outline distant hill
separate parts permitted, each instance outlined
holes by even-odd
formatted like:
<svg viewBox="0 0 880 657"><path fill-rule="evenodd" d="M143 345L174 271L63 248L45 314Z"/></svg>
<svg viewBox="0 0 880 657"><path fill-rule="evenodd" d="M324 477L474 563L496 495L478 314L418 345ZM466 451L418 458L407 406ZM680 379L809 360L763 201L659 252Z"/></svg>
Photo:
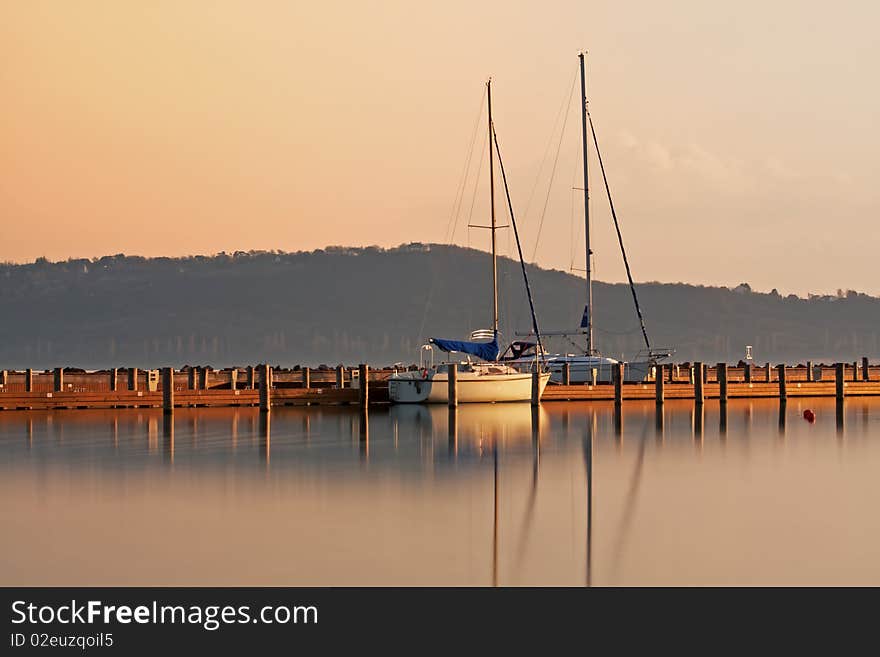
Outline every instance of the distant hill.
<svg viewBox="0 0 880 657"><path fill-rule="evenodd" d="M487 253L458 247L413 244L391 249L334 247L312 252L283 253L255 252L181 258L147 258L118 255L89 260L0 265L0 368L75 366L90 368L131 365L146 367L191 364L225 365L267 362L280 365L369 362L375 365L418 361L418 348L429 336L466 337L470 330L490 326L490 261ZM681 284L640 283L637 287L653 344L676 347L676 360L738 361L749 343L757 361L852 360L863 355L879 356L880 299L852 292L806 299L753 292L744 284L734 290ZM610 356L633 355L643 346L627 286L599 283L593 288L597 346ZM542 330L574 329L583 309L584 281L567 273L528 266ZM499 260L500 306L504 338L529 328L529 316L518 262Z"/></svg>

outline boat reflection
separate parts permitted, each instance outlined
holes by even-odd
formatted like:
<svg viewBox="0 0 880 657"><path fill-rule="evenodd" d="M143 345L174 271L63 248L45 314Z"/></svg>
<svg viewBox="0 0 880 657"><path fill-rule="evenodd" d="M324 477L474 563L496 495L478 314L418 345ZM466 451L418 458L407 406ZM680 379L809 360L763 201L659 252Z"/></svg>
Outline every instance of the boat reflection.
<svg viewBox="0 0 880 657"><path fill-rule="evenodd" d="M711 399L698 408L689 400L627 402L618 414L612 403L493 404L375 407L367 415L352 407L279 407L264 415L257 409L179 409L165 418L160 410L2 412L0 420L0 523L8 528L0 584L147 584L151 583L255 585L436 584L518 585L880 583L880 570L872 556L880 549L880 523L871 504L878 492L880 402L855 398L838 408L833 399L791 398L782 409L776 400L732 400L724 407ZM179 560L180 551L200 550L199 560ZM108 530L95 532L96 517ZM809 566L822 559L822 572Z"/></svg>

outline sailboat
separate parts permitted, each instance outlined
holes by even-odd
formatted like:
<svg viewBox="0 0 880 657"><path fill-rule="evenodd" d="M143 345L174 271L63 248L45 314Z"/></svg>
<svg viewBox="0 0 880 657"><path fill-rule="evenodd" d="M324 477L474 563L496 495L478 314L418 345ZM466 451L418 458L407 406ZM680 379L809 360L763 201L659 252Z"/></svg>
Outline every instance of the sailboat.
<svg viewBox="0 0 880 657"><path fill-rule="evenodd" d="M573 384L608 382L612 381L612 370L620 361L603 355L596 349L593 337L592 251L590 237L588 158L589 125L595 145L623 257L632 294L646 347L633 362L624 362L624 382L641 382L653 374L658 361L671 355L672 351L668 349L655 349L651 347L632 279L603 165L587 104L585 64L584 52L579 52L578 56L580 69L584 212L586 266L586 301L579 329L575 331L543 332L545 336L559 336L568 337L575 333L583 333L586 343L583 353L549 354L544 351L539 340L533 341L528 339L513 341L501 356L500 361L516 368L527 368L538 354L544 357L554 383L562 383L566 364L569 370L569 382ZM526 333L527 338L535 336Z"/></svg>
<svg viewBox="0 0 880 657"><path fill-rule="evenodd" d="M490 208L490 215L493 303L493 328L472 332L470 341L438 338L430 338L428 348L435 346L446 353L466 355L466 360L456 364L457 398L459 402L518 402L532 400L533 370L538 372L538 398L550 380L550 373L543 370L536 356L528 367L521 363L516 368L498 361L499 351L498 341L499 329L496 236L497 227L495 214L494 153L498 148L492 117L491 78L487 83ZM430 367L423 366L416 371L395 372L389 379L389 398L392 403L448 403L449 362ZM523 272L531 306L531 294L523 265ZM533 313L533 329L537 335L537 322ZM514 226L512 209L509 205ZM479 359L475 363L471 357Z"/></svg>

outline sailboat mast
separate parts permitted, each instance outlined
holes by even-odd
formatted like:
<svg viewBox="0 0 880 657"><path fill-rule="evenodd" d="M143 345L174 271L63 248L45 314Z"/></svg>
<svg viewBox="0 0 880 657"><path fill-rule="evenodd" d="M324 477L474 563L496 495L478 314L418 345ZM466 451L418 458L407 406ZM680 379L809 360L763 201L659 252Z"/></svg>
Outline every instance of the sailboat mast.
<svg viewBox="0 0 880 657"><path fill-rule="evenodd" d="M588 161L587 104L585 72L584 52L579 53L582 100L581 106L582 118L583 185L584 199L585 242L586 262L586 303L582 325L586 334L586 351L588 355L592 355L594 351L593 346L592 253L590 240L589 200Z"/></svg>
<svg viewBox="0 0 880 657"><path fill-rule="evenodd" d="M489 164L490 198L491 230L492 270L493 300L493 330L496 334L499 326L498 315L497 265L496 242L496 225L495 208L494 175L493 143L492 138L493 128L491 94L491 77L487 82L488 128Z"/></svg>

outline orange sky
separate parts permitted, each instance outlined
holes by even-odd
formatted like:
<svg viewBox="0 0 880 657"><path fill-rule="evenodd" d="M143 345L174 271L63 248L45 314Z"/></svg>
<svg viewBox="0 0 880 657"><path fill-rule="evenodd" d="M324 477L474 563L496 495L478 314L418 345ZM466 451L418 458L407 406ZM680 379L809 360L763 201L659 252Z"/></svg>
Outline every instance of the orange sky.
<svg viewBox="0 0 880 657"><path fill-rule="evenodd" d="M726 284L748 281L755 287L802 293L849 288L880 293L870 253L880 247L876 226L879 195L873 177L880 163L880 93L873 81L880 50L875 32L880 10L869 2L742 2L724 7L699 1L524 3L520 2L366 3L136 1L19 2L3 0L0 4L0 260L58 259L116 253L171 255L254 249L306 250L332 244L391 246L408 241L444 241L486 76L494 76L495 117L528 257L555 268L584 267L577 219L582 211L569 189L577 177L578 116L573 102L536 252L534 247L551 164L538 176L557 113L570 88L579 47L588 47L591 103L636 279ZM598 177L593 177L596 266L599 279L622 280L623 272ZM455 242L487 249L488 235L464 227L473 190L468 188ZM474 206L474 220L483 224L486 213L485 170ZM500 237L504 252L513 253L508 236Z"/></svg>

